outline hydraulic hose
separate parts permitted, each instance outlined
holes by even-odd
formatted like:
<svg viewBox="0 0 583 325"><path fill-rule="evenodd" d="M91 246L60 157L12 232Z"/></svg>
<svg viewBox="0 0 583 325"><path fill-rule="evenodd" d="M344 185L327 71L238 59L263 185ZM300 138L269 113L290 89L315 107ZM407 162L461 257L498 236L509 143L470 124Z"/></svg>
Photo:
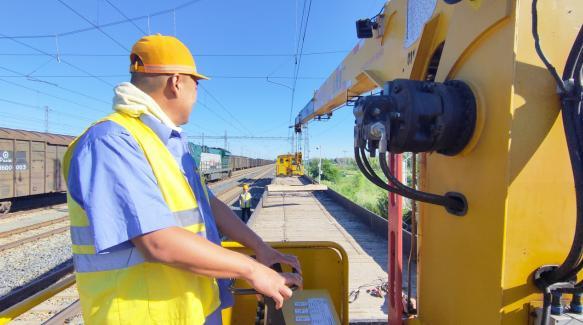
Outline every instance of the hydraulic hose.
<svg viewBox="0 0 583 325"><path fill-rule="evenodd" d="M365 177L374 184L386 190L388 190L388 185L383 182L380 182L378 176L376 177L372 175L368 169L364 166L359 152L359 148L355 147L354 150L354 154L356 163L359 168Z"/></svg>
<svg viewBox="0 0 583 325"><path fill-rule="evenodd" d="M463 203L462 203L451 197L433 194L415 190L401 183L392 173L388 165L386 155L385 153L379 153L379 159L380 167L385 175L391 183L397 189L396 193L410 199L443 206L452 210L463 210Z"/></svg>
<svg viewBox="0 0 583 325"><path fill-rule="evenodd" d="M571 283L566 281L572 281L583 267L583 141L582 101L583 97L582 81L583 67L583 25L580 29L566 63L562 79L560 80L555 70L545 57L541 49L538 37L536 5L537 0L533 0L532 10L533 16L533 34L537 53L557 83L560 93L562 116L568 150L574 178L576 199L576 221L574 237L569 253L562 264L557 268L542 274L544 288L543 297L543 305L541 321L541 325L548 325L550 320L551 294L562 282L571 284L571 288L566 290L582 290L583 281L573 288Z"/></svg>
<svg viewBox="0 0 583 325"><path fill-rule="evenodd" d="M583 62L583 26L579 32L568 59L563 76L563 80L573 80L572 89L567 93L561 95L562 112L562 116L570 159L572 167L576 194L576 204L577 212L575 232L573 242L568 255L562 264L555 270L549 272L545 277L546 283L552 283L560 281L566 281L576 276L577 272L583 269L583 155L583 124L581 96L582 92L581 85L581 78Z"/></svg>
<svg viewBox="0 0 583 325"><path fill-rule="evenodd" d="M391 192L395 192L398 190L393 187L389 185L377 175L375 171L372 168L367 159L365 154L364 149L355 147L354 150L355 160L357 165L365 177L374 184L383 189Z"/></svg>

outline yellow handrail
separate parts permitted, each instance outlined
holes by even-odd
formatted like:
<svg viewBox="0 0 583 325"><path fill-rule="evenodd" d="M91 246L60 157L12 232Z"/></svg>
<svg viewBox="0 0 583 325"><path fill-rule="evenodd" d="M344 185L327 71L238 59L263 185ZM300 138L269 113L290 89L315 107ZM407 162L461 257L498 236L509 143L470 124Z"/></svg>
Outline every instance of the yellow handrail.
<svg viewBox="0 0 583 325"><path fill-rule="evenodd" d="M65 278L51 285L45 289L24 300L9 308L1 312L0 313L0 325L6 324L41 303L45 301L54 296L60 292L66 289L75 283L75 275L70 275Z"/></svg>

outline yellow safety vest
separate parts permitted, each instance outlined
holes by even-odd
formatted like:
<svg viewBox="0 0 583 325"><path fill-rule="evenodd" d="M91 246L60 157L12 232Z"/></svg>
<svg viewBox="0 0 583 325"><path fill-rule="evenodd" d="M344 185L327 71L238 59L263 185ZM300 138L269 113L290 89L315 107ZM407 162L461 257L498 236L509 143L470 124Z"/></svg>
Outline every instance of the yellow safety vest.
<svg viewBox="0 0 583 325"><path fill-rule="evenodd" d="M133 246L104 254L96 254L90 222L84 210L69 194L67 197L71 227L73 257L76 273L77 285L85 323L90 324L203 324L206 317L218 308L220 303L217 283L214 279L162 264L145 260L144 256ZM198 208L196 197L174 158L156 134L138 118L131 117L120 113L114 113L104 119L115 122L125 128L137 142L143 151L152 169L163 197L178 223L185 229L206 238L205 225ZM67 180L72 153L79 138L71 143L64 157L64 173Z"/></svg>
<svg viewBox="0 0 583 325"><path fill-rule="evenodd" d="M240 207L243 208L250 208L251 206L251 195L248 191L247 193L242 193L240 196L240 201L239 199Z"/></svg>

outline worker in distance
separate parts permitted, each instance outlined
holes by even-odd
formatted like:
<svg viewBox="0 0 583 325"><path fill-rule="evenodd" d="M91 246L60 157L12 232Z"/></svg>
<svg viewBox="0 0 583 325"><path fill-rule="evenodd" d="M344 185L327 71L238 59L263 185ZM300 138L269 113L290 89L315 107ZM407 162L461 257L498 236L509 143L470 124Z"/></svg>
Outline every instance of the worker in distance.
<svg viewBox="0 0 583 325"><path fill-rule="evenodd" d="M209 79L198 72L190 50L176 37L157 35L144 36L133 46L130 57L131 82L123 82L114 89L113 113L93 125L70 145L64 159L64 173L67 181L73 257L84 320L88 324L222 324L221 311L234 303L228 288L227 278L244 279L259 292L274 299L278 309L292 294L291 285L302 286L301 274L277 273L268 267L276 263L285 263L301 271L298 259L294 256L280 253L265 243L233 213L231 209L212 194L199 174L195 162L188 151L186 138L180 126L187 123L196 100L199 81ZM253 250L257 260L221 247L220 233Z"/></svg>
<svg viewBox="0 0 583 325"><path fill-rule="evenodd" d="M240 195L239 200L239 204L241 211L241 220L245 223L247 223L250 218L251 214L251 210L252 196L249 190L249 185L247 184L243 184L242 189L243 187L243 191Z"/></svg>

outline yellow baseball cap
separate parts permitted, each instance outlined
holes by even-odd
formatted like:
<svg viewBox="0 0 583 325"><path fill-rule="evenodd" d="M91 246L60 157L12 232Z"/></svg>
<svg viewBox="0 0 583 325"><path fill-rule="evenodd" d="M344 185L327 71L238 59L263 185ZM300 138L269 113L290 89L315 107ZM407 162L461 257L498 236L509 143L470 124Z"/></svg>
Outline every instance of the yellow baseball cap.
<svg viewBox="0 0 583 325"><path fill-rule="evenodd" d="M188 74L193 76L198 79L204 79L208 80L209 78L197 72L196 64L192 55L188 48L179 40L174 37L158 34L145 36L136 42L132 48L130 56L130 72L169 74L179 73L180 74Z"/></svg>
<svg viewBox="0 0 583 325"><path fill-rule="evenodd" d="M246 189L244 188L248 189L249 187L249 185L247 184L243 184L243 188Z"/></svg>

